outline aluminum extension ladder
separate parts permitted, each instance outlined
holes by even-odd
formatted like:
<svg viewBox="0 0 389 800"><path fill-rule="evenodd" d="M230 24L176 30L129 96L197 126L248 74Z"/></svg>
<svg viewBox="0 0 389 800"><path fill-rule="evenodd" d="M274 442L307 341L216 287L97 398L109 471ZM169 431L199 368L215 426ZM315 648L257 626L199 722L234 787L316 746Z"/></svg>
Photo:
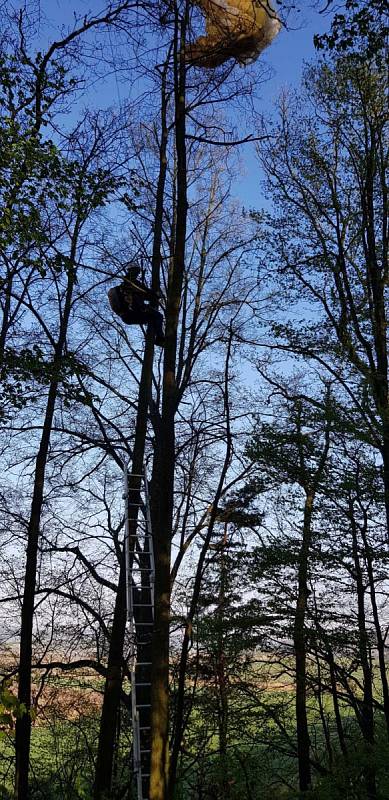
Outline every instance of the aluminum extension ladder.
<svg viewBox="0 0 389 800"><path fill-rule="evenodd" d="M126 591L127 622L130 638L131 702L132 712L133 750L133 763L137 792L137 800L148 800L149 794L151 737L151 644L154 621L154 588L155 570L148 484L146 469L140 474L129 473L127 464L124 469L125 535Z"/></svg>

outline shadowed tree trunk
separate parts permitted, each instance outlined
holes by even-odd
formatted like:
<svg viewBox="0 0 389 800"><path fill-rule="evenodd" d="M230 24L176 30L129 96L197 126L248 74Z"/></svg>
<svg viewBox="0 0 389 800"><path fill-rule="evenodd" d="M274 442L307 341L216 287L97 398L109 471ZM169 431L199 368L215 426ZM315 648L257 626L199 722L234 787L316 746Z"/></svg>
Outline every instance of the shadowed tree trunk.
<svg viewBox="0 0 389 800"><path fill-rule="evenodd" d="M387 732L389 737L389 691L387 673L385 639L382 632L376 593L376 584L374 574L374 566L372 549L369 543L367 534L368 524L367 510L362 507L363 517L363 522L360 527L360 531L364 549L364 553L366 561L366 568L369 585L369 593L376 636L376 643L381 681L382 689L382 695Z"/></svg>
<svg viewBox="0 0 389 800"><path fill-rule="evenodd" d="M322 687L322 674L320 657L316 647L314 649L316 661L317 673L317 688L315 691L315 695L318 704L320 717L322 724L330 768L333 763L333 750L331 741L330 728L328 722L328 716L326 720L325 706L323 701L324 695Z"/></svg>
<svg viewBox="0 0 389 800"><path fill-rule="evenodd" d="M300 404L298 405L296 421L299 458L299 481L305 493L302 539L298 562L298 589L294 623L293 638L295 657L296 681L296 695L295 699L299 786L301 792L307 792L311 785L310 741L307 712L307 669L306 662L307 654L305 625L309 592L308 585L308 577L309 563L312 539L312 517L315 498L326 464L330 441L330 431L329 414L324 431L325 441L315 472L310 476L311 471L308 465L303 446L304 435ZM330 401L329 389L327 390L327 398L326 405L329 411Z"/></svg>
<svg viewBox="0 0 389 800"><path fill-rule="evenodd" d="M169 654L171 541L172 533L175 457L175 416L177 405L176 370L177 344L177 333L184 272L187 216L187 186L185 97L186 92L185 42L188 17L188 6L181 21L176 8L176 18L174 48L175 90L175 136L177 167L177 194L174 255L168 281L165 348L163 370L162 409L160 429L156 438L156 449L153 467L152 496L152 513L155 561L155 622L153 635L152 662L151 716L152 737L151 749L150 800L166 800L168 793L169 717Z"/></svg>
<svg viewBox="0 0 389 800"><path fill-rule="evenodd" d="M27 533L27 545L24 588L21 613L20 653L18 698L27 710L16 722L15 739L16 764L15 771L15 800L28 800L29 762L31 731L31 685L32 663L32 640L36 578L42 508L44 496L44 483L55 407L59 384L58 379L54 379L50 384L40 444L36 460L32 501ZM61 318L59 335L55 348L53 363L53 372L56 377L61 366L65 346L75 278L75 256L79 229L77 224L73 237L70 258L70 264L64 308Z"/></svg>
<svg viewBox="0 0 389 800"><path fill-rule="evenodd" d="M350 499L349 508L349 514L352 536L352 552L354 564L354 576L357 596L359 647L359 653L363 675L363 695L360 707L359 723L361 728L362 735L368 747L373 748L375 739L374 732L373 689L373 678L369 654L369 642L366 624L365 599L365 589L362 570L358 548L357 526L355 520L352 501ZM369 762L364 768L363 772L366 785L367 796L370 800L377 797L375 769L369 758Z"/></svg>
<svg viewBox="0 0 389 800"><path fill-rule="evenodd" d="M226 669L226 657L224 637L224 633L221 624L217 635L216 665L219 696L218 721L219 733L219 748L220 754L224 759L227 754L227 744L229 707L228 698L228 675ZM226 562L225 551L227 544L227 524L225 524L220 562L220 585L218 603L216 613L221 623L225 612L227 577L227 566ZM227 796L229 788L228 775L226 774L223 781L223 795Z"/></svg>
<svg viewBox="0 0 389 800"><path fill-rule="evenodd" d="M334 656L331 648L328 645L328 661L330 673L330 677L332 698L337 731L339 742L343 756L347 758L348 754L347 750L344 730L342 720L339 704L336 676Z"/></svg>
<svg viewBox="0 0 389 800"><path fill-rule="evenodd" d="M100 725L98 750L96 764L93 800L102 800L111 790L113 766L114 761L117 721L119 710L123 676L123 658L126 622L126 595L124 554L122 553L108 658L107 671ZM161 136L159 158L159 173L157 185L154 219L154 232L152 262L152 289L158 293L160 286L160 266L164 197L167 166L167 142L168 138L166 85L167 61L162 75L161 96ZM139 476L143 470L148 415L152 381L154 346L154 333L148 329L139 388L134 444L132 459L132 474ZM139 480L129 486L129 502L135 503L131 515L135 521L130 524L130 535L136 533L137 504L139 497ZM143 681L149 678L143 674Z"/></svg>
<svg viewBox="0 0 389 800"><path fill-rule="evenodd" d="M311 784L310 749L310 741L307 714L306 686L307 682L306 665L305 618L306 617L308 594L308 563L312 533L311 529L314 492L312 491L307 493L304 510L303 538L299 556L298 591L294 624L294 633L293 638L294 642L296 677L296 723L299 781L300 791L304 792L308 790Z"/></svg>
<svg viewBox="0 0 389 800"><path fill-rule="evenodd" d="M227 349L224 380L224 403L226 422L226 450L223 465L211 509L207 531L200 554L197 566L190 606L187 617L185 630L181 650L178 679L176 709L174 724L174 733L172 746L169 781L169 797L173 798L176 784L178 761L184 728L184 715L185 689L188 655L193 623L198 606L205 562L213 534L224 483L231 460L232 452L232 440L229 405L229 364L231 355L232 337L231 330ZM220 745L225 747L226 742L223 730L223 722L226 723L226 717L221 721L220 736ZM227 711L226 706L223 711Z"/></svg>

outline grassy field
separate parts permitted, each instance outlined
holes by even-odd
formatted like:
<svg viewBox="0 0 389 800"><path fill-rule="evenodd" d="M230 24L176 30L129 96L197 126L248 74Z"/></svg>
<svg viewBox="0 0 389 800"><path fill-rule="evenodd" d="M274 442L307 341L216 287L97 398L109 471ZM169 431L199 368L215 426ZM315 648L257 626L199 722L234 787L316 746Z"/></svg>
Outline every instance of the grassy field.
<svg viewBox="0 0 389 800"><path fill-rule="evenodd" d="M247 703L242 699L230 709L228 748L224 757L219 754L215 714L206 691L195 712L185 738L177 800L297 800L297 763L295 754L294 701L292 686L281 681L259 693L260 702ZM52 676L46 688L45 703L33 726L31 754L32 789L31 800L91 800L100 711L100 685L89 677ZM327 753L317 702L310 697L310 721L313 758L329 771L321 776L315 771L315 787L309 795L304 795L306 800L366 800L363 772L367 764L374 765L377 773L377 800L389 800L389 751L385 729L381 719L377 716L376 747L368 749L361 741L354 718L346 707L341 710L349 750L347 762L339 753L330 700L325 702L325 711L332 743L331 758ZM120 748L115 765L115 787L111 800L129 798L122 788L129 784L131 768L131 744L130 721L124 712L121 722ZM0 739L0 800L11 800L13 779L13 744L11 735Z"/></svg>

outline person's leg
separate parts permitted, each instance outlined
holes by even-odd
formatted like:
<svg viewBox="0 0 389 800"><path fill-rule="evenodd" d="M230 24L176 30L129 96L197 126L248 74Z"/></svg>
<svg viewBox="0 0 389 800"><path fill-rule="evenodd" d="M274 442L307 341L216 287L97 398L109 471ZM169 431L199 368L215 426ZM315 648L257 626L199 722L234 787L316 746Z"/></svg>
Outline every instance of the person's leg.
<svg viewBox="0 0 389 800"><path fill-rule="evenodd" d="M123 322L128 325L146 325L150 324L152 327L155 339L155 343L159 346L163 346L164 342L163 325L163 315L155 309L150 308L142 310L144 311L127 310L123 313L119 315Z"/></svg>
<svg viewBox="0 0 389 800"><path fill-rule="evenodd" d="M159 346L163 346L165 341L163 330L163 315L155 309L150 308L144 313L152 327L154 334L155 343Z"/></svg>
<svg viewBox="0 0 389 800"><path fill-rule="evenodd" d="M144 302L143 297L138 294L134 291L132 298L132 311L134 314L143 315L147 309L145 306Z"/></svg>
<svg viewBox="0 0 389 800"><path fill-rule="evenodd" d="M163 344L164 340L163 323L163 316L160 312L155 309L150 309L149 313L152 315L151 319L155 334L156 342L159 344Z"/></svg>
<svg viewBox="0 0 389 800"><path fill-rule="evenodd" d="M136 313L131 310L127 309L122 313L118 315L126 325L139 325L146 324L147 322L144 317L144 314Z"/></svg>

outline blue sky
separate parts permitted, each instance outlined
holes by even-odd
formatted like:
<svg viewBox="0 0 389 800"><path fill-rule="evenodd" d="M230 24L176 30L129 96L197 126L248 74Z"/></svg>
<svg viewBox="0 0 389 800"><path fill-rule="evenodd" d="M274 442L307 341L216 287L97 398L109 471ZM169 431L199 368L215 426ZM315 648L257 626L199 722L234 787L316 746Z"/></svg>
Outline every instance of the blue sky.
<svg viewBox="0 0 389 800"><path fill-rule="evenodd" d="M272 70L272 77L265 83L261 87L259 100L256 105L258 111L263 113L272 109L282 89L289 87L298 87L301 79L304 63L311 61L315 58L316 53L313 43L313 37L315 33L322 33L329 29L330 23L330 16L324 16L309 8L309 4L304 0L299 4L307 6L290 21L290 26L289 30L283 29L262 56ZM242 158L244 172L241 178L237 183L236 190L246 208L258 207L261 202L260 189L259 183L261 176L258 163L256 159L254 146L246 146Z"/></svg>
<svg viewBox="0 0 389 800"><path fill-rule="evenodd" d="M313 35L328 29L330 22L329 16L321 15L310 7L310 0L297 0L296 4L301 10L295 13L293 19L289 19L289 29L283 29L271 45L261 57L271 68L273 76L259 87L258 98L255 103L257 111L264 113L272 108L281 90L286 87L298 87L304 63L315 57L315 50L313 44ZM74 13L80 16L90 12L96 14L104 8L104 3L100 0L40 0L41 15L53 23L51 34L52 38L58 37L58 28L62 26L66 29L74 25ZM246 209L260 206L263 201L261 197L260 182L261 177L253 145L246 145L241 148L240 157L243 172L234 185L233 189L239 200ZM93 103L97 101L103 105L118 102L118 95L125 100L125 88L119 84L109 83L104 88L99 84ZM237 65L236 69L243 69Z"/></svg>

